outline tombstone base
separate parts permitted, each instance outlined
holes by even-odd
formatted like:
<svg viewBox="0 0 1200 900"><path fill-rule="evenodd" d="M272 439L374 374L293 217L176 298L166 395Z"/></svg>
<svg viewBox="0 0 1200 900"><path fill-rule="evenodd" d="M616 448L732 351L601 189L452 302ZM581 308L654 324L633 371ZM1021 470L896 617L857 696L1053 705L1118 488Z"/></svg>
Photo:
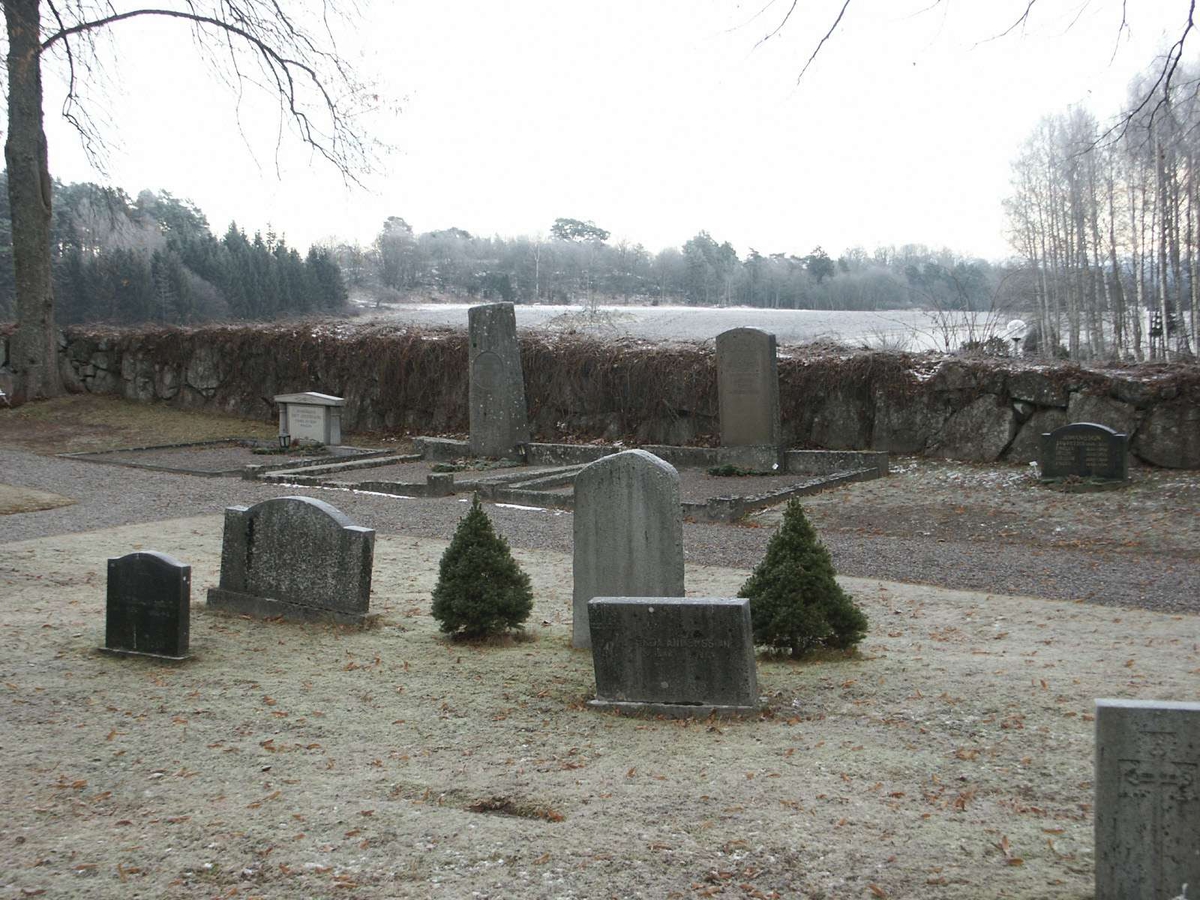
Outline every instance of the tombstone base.
<svg viewBox="0 0 1200 900"><path fill-rule="evenodd" d="M680 704L626 701L613 701L596 699L588 701L587 705L594 709L603 711L614 710L626 715L645 716L663 716L673 718L729 718L743 716L756 715L762 711L764 705L736 706L705 704Z"/></svg>
<svg viewBox="0 0 1200 900"><path fill-rule="evenodd" d="M191 654L186 654L182 656L175 656L116 648L102 647L97 647L98 651L107 655L126 657L137 657L157 660L167 662L182 662L191 659Z"/></svg>
<svg viewBox="0 0 1200 900"><path fill-rule="evenodd" d="M1094 477L1064 476L1057 477L1039 477L1038 484L1059 490L1065 493L1084 493L1117 490L1128 486L1132 483L1128 478L1122 479Z"/></svg>
<svg viewBox="0 0 1200 900"><path fill-rule="evenodd" d="M308 605L218 588L209 588L206 606L212 610L266 619L279 618L290 621L335 623L367 628L377 617L366 613L355 613Z"/></svg>

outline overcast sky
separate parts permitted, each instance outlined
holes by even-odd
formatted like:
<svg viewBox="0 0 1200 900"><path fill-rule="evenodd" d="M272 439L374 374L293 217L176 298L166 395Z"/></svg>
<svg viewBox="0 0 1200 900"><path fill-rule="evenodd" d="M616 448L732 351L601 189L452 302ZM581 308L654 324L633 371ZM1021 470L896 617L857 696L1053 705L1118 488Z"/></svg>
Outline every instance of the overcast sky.
<svg viewBox="0 0 1200 900"><path fill-rule="evenodd" d="M1017 18L1028 0L852 0L843 21L798 86L798 72L841 8L842 0L803 0L780 35L758 45L792 3L778 0L756 17L767 0L441 0L360 2L361 15L340 48L400 111L383 110L370 120L374 135L395 147L365 189L346 189L337 174L286 138L277 173L273 112L247 95L238 118L230 91L197 61L188 31L173 23L122 22L112 33L117 62L94 92L106 97L109 181L129 190L164 189L198 203L219 235L232 219L250 231L271 225L299 246L332 238L371 242L387 215L402 215L418 232L458 225L476 234L545 234L556 217L584 218L651 250L680 245L702 228L745 251L806 253L818 244L834 255L851 246L922 243L995 259L1009 255L1001 202L1008 191L1010 162L1040 117L1083 103L1103 117L1119 111L1130 80L1182 31L1186 0L1142 0L1130 4L1128 29L1120 35L1121 0L1040 0L1025 29L989 42ZM58 115L62 91L48 73L45 105L51 172L65 181L101 180Z"/></svg>

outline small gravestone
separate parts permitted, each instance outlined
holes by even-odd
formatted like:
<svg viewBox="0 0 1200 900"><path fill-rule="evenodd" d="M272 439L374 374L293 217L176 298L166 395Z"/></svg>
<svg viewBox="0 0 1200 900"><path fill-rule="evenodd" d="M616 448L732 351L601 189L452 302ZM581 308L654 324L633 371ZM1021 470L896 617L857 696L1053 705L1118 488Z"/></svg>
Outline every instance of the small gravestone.
<svg viewBox="0 0 1200 900"><path fill-rule="evenodd" d="M469 330L469 391L470 451L474 456L495 457L512 457L519 454L518 446L529 443L529 430L522 368L513 303L499 303L472 307L468 310Z"/></svg>
<svg viewBox="0 0 1200 900"><path fill-rule="evenodd" d="M1073 477L1119 482L1128 480L1128 436L1103 425L1088 423L1073 423L1041 435L1038 463L1041 479L1048 480Z"/></svg>
<svg viewBox="0 0 1200 900"><path fill-rule="evenodd" d="M341 445L341 409L345 402L343 398L315 392L292 393L273 397L279 412L279 434L300 441L307 441L332 446Z"/></svg>
<svg viewBox="0 0 1200 900"><path fill-rule="evenodd" d="M737 328L721 333L716 339L721 445L726 446L778 446L780 439L780 408L775 335L753 328Z"/></svg>
<svg viewBox="0 0 1200 900"><path fill-rule="evenodd" d="M207 604L214 608L248 615L304 620L324 620L363 626L368 618L375 531L353 525L345 515L327 503L305 497L286 497L268 500L251 507L226 508L219 586L208 591Z"/></svg>
<svg viewBox="0 0 1200 900"><path fill-rule="evenodd" d="M1185 703L1097 699L1095 781L1095 900L1169 900L1187 895L1184 885L1200 889L1200 703Z"/></svg>
<svg viewBox="0 0 1200 900"><path fill-rule="evenodd" d="M588 602L596 596L682 596L684 592L684 565L682 543L682 514L678 473L671 465L644 450L630 450L598 460L580 471L574 482L573 615L572 645L578 648L592 647L588 625Z"/></svg>
<svg viewBox="0 0 1200 900"><path fill-rule="evenodd" d="M588 608L597 691L592 707L678 716L698 716L753 713L759 705L749 603L747 599L660 597L598 597L588 602Z"/></svg>
<svg viewBox="0 0 1200 900"><path fill-rule="evenodd" d="M152 551L143 551L108 559L105 645L103 651L119 654L142 655L174 660L187 659L189 646L191 567L168 555Z"/></svg>

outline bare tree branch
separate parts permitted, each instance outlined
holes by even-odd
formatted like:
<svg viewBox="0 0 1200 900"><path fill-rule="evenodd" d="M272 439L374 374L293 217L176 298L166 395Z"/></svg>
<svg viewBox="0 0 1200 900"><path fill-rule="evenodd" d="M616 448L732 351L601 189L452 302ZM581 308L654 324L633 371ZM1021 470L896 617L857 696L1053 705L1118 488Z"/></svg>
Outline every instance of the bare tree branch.
<svg viewBox="0 0 1200 900"><path fill-rule="evenodd" d="M797 83L799 83L808 69L816 58L824 45L837 28L850 4L851 0L845 0L845 1L832 25L826 33L820 40L810 57L802 69L797 79Z"/></svg>

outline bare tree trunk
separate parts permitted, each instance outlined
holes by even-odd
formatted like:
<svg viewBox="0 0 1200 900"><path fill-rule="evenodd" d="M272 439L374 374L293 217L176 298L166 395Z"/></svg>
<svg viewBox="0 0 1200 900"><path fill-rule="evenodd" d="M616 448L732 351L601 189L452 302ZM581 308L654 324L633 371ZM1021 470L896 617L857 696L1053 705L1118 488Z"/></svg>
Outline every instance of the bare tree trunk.
<svg viewBox="0 0 1200 900"><path fill-rule="evenodd" d="M1168 228L1167 199L1165 164L1165 151L1161 145L1156 148L1158 193L1157 202L1159 219L1158 274L1158 303L1163 326L1162 350L1166 358L1167 336L1169 328L1170 314L1167 290L1167 275L1168 271L1167 258Z"/></svg>
<svg viewBox="0 0 1200 900"><path fill-rule="evenodd" d="M17 328L12 337L10 361L15 377L14 402L55 397L63 392L57 357L57 330L55 326L50 243L51 203L51 181L48 169L46 136L43 129L39 15L40 0L2 0L10 47L6 65L9 83L8 102L8 132L5 150L12 224L13 257L15 274Z"/></svg>
<svg viewBox="0 0 1200 900"><path fill-rule="evenodd" d="M1116 222L1114 174L1110 165L1107 180L1109 240L1109 260L1112 271L1111 275L1112 285L1112 317L1114 332L1114 344L1115 352L1118 358L1126 347L1125 312L1125 300L1121 270L1118 263L1116 239Z"/></svg>

